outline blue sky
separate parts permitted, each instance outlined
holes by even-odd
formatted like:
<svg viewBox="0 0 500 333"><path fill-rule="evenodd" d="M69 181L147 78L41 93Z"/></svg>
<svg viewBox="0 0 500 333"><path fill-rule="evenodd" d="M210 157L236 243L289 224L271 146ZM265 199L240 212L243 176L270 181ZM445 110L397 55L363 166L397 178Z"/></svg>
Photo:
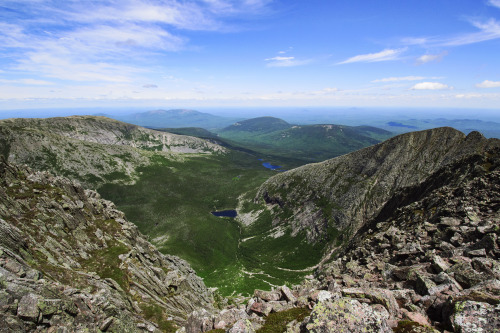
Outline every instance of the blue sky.
<svg viewBox="0 0 500 333"><path fill-rule="evenodd" d="M135 106L195 107L212 106L343 106L500 108L500 0L239 0L203 0L195 1L161 0L0 0L0 109L42 107Z"/></svg>

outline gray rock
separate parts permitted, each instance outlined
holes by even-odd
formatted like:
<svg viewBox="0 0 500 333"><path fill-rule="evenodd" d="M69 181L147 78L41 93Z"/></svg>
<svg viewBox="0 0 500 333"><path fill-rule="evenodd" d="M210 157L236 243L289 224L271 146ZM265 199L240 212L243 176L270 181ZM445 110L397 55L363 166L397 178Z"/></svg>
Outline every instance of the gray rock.
<svg viewBox="0 0 500 333"><path fill-rule="evenodd" d="M38 302L41 296L34 294L30 293L22 297L19 303L17 310L17 314L21 319L30 321L36 323L38 320L40 312L38 306Z"/></svg>
<svg viewBox="0 0 500 333"><path fill-rule="evenodd" d="M436 285L429 277L419 273L415 276L417 276L416 280L415 289L420 295L428 295L431 293L428 291L437 286Z"/></svg>
<svg viewBox="0 0 500 333"><path fill-rule="evenodd" d="M354 299L346 298L341 298L333 302L327 301L318 303L313 309L306 327L309 332L319 333L336 332L365 333L369 332L378 333L388 333L393 332L388 325L387 321L383 318L367 304L363 304Z"/></svg>
<svg viewBox="0 0 500 333"><path fill-rule="evenodd" d="M389 312L393 316L398 316L399 312L399 306L392 292L389 290L378 288L346 288L342 290L342 294L345 296L361 298L366 298L374 303L383 305Z"/></svg>
<svg viewBox="0 0 500 333"><path fill-rule="evenodd" d="M290 289L285 285L284 285L280 287L281 293L282 293L285 300L292 303L296 302L296 298L292 293Z"/></svg>
<svg viewBox="0 0 500 333"><path fill-rule="evenodd" d="M256 289L254 292L254 297L257 297L265 301L279 301L281 298L281 293L278 291L265 291Z"/></svg>
<svg viewBox="0 0 500 333"><path fill-rule="evenodd" d="M455 332L463 333L492 332L496 332L500 331L500 304L492 305L485 303L470 301L464 301L462 302L457 302L454 308L454 312L452 316L452 322Z"/></svg>
<svg viewBox="0 0 500 333"><path fill-rule="evenodd" d="M228 331L228 333L253 333L256 331L255 330L254 326L250 320L241 319L232 326Z"/></svg>

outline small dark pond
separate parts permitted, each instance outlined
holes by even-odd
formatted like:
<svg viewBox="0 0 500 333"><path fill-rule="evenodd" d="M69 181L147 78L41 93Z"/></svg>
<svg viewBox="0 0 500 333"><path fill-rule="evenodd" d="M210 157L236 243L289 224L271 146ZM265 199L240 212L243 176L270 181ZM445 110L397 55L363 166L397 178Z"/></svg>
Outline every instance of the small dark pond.
<svg viewBox="0 0 500 333"><path fill-rule="evenodd" d="M229 217L234 218L238 215L237 214L236 210L225 210L223 211L214 211L210 213L214 215L214 216L221 217Z"/></svg>
<svg viewBox="0 0 500 333"><path fill-rule="evenodd" d="M282 167L277 165L273 165L270 163L266 162L261 164L263 165L263 166L269 169L274 170L279 169Z"/></svg>

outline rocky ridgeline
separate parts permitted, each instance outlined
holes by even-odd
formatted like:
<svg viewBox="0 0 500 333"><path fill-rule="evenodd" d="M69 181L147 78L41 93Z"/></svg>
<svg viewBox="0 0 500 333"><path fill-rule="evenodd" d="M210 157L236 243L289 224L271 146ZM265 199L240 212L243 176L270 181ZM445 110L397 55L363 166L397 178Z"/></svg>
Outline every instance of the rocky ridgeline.
<svg viewBox="0 0 500 333"><path fill-rule="evenodd" d="M338 229L344 241L348 239L377 214L383 205L400 189L421 183L434 172L451 163L470 156L481 155L491 147L500 146L500 141L496 139L487 140L477 132L470 133L467 137L462 133L451 128L439 128L430 130L404 134L370 147L323 162L307 165L276 175L265 182L258 191L255 202L264 202L271 211L274 225L282 224L292 229L292 236L302 231L307 231L307 242L317 242L326 239L330 228Z"/></svg>
<svg viewBox="0 0 500 333"><path fill-rule="evenodd" d="M111 202L101 199L96 192L84 189L78 185L62 177L55 177L46 172L33 172L26 167L18 167L2 161L0 165L0 324L0 332L150 332L175 331L177 325L183 325L189 313L199 308L212 310L213 297L202 281L186 262L176 257L161 254L138 231Z"/></svg>
<svg viewBox="0 0 500 333"><path fill-rule="evenodd" d="M317 269L315 276L292 288L282 287L272 291L255 291L254 296L244 305L230 307L219 313L195 312L188 319L187 332L209 331L214 328L228 332L268 332L268 322L277 320L272 315L286 317L282 331L291 332L389 332L418 333L456 332L500 332L500 146L488 145L478 154L474 153L453 160L438 169L421 182L398 190L384 204L357 232L351 241L338 248L330 260ZM298 319L285 315L295 309L305 309L308 313Z"/></svg>
<svg viewBox="0 0 500 333"><path fill-rule="evenodd" d="M9 119L0 121L0 153L10 162L18 164L26 164L35 169L47 170L55 174L67 176L72 179L76 179L89 188L103 183L118 181L128 183L133 182L137 175L137 167L151 164L153 156L159 156L167 159L182 158L186 153L193 154L208 154L225 152L225 148L202 139L156 131L102 117L90 116L74 116L67 117L40 119Z"/></svg>

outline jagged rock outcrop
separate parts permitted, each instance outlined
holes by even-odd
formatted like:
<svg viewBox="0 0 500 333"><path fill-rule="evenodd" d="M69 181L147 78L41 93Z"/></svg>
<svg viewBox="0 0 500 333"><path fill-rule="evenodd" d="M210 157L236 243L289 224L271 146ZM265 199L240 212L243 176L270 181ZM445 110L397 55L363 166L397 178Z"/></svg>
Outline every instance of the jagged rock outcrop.
<svg viewBox="0 0 500 333"><path fill-rule="evenodd" d="M185 261L173 256L164 255L151 245L111 202L101 199L98 194L62 177L55 177L46 172L34 172L26 167L20 167L1 161L0 166L0 314L0 332L81 332L85 331L124 332L146 332L175 331L176 325L183 325L189 313L200 308L212 310L214 299L202 281Z"/></svg>
<svg viewBox="0 0 500 333"><path fill-rule="evenodd" d="M320 163L311 164L276 175L265 182L258 191L255 201L266 203L273 216L273 225L284 224L292 227L292 235L296 235L301 231L306 231L308 242L317 242L327 237L329 227L338 229L346 241L381 210L383 206L398 190L421 183L439 169L456 161L471 157L484 155L491 147L500 147L500 141L496 139L486 139L477 132L472 132L467 136L460 132L451 128L439 128L430 130L403 134L376 145Z"/></svg>
<svg viewBox="0 0 500 333"><path fill-rule="evenodd" d="M181 158L186 153L220 153L225 152L225 148L202 139L152 130L103 117L91 116L72 116L67 117L40 119L8 119L0 121L0 153L10 162L18 164L26 164L37 170L46 170L58 175L64 175L72 179L76 179L86 186L94 186L107 182L113 182L118 181L128 183L133 182L137 174L137 167L151 164L154 155L169 159L174 158Z"/></svg>

